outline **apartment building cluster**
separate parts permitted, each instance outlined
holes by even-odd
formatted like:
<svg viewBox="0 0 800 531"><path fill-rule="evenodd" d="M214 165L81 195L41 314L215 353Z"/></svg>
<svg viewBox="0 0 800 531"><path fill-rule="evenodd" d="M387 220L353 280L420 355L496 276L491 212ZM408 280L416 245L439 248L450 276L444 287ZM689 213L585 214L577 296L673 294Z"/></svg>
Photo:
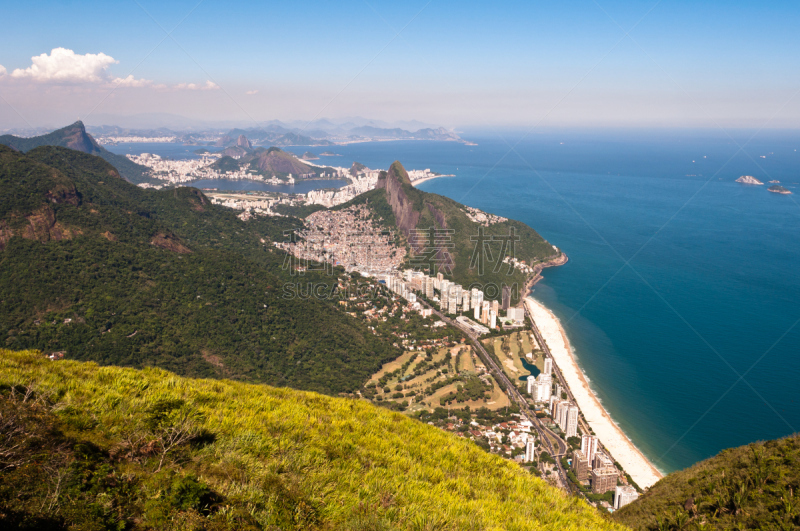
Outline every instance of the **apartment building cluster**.
<svg viewBox="0 0 800 531"><path fill-rule="evenodd" d="M620 474L612 459L599 449L599 442L596 436L584 434L581 439L581 448L573 453L572 469L578 481L590 481L593 494L601 494L615 489L614 509L616 509L629 503L639 496L634 488L629 486L617 486L618 479Z"/></svg>
<svg viewBox="0 0 800 531"><path fill-rule="evenodd" d="M527 391L536 403L547 403L553 420L563 431L566 439L577 436L578 432L579 410L578 406L572 402L561 398L562 390L560 383L555 385L555 394L553 390L553 379L552 375L553 365L552 357L545 357L543 371L535 378L528 377L527 382Z"/></svg>
<svg viewBox="0 0 800 531"><path fill-rule="evenodd" d="M146 136L102 136L97 138L97 142L102 145L112 145L122 143L172 143L176 141L177 136L154 136L150 137Z"/></svg>
<svg viewBox="0 0 800 531"><path fill-rule="evenodd" d="M359 174L355 177L350 177L350 184L336 190L315 190L311 191L306 194L306 204L318 204L329 208L349 201L361 194L374 189L377 184L380 172L371 170ZM336 176L344 176L345 172L343 168L334 168Z"/></svg>
<svg viewBox="0 0 800 531"><path fill-rule="evenodd" d="M139 155L126 154L127 158L133 162L150 168L150 176L156 179L163 180L175 184L190 182L196 180L221 178L218 171L209 167L219 158L221 154L205 154L195 159L175 160L164 158L156 154L143 153ZM239 175L246 172L228 172L237 174L227 178L246 178Z"/></svg>
<svg viewBox="0 0 800 531"><path fill-rule="evenodd" d="M400 280L408 292L419 292L438 305L443 312L455 315L460 314L465 314L461 320L480 335L497 328L499 322L503 321L511 326L521 326L524 322L524 312L522 308L510 307L510 296L505 296L509 289L504 287L504 294L501 308L506 311L506 319L500 318L501 303L496 300L492 301L486 300L484 292L477 288L466 289L461 285L444 278L443 273L438 273L435 277L426 275L422 271L404 270ZM471 313L474 321L465 316Z"/></svg>

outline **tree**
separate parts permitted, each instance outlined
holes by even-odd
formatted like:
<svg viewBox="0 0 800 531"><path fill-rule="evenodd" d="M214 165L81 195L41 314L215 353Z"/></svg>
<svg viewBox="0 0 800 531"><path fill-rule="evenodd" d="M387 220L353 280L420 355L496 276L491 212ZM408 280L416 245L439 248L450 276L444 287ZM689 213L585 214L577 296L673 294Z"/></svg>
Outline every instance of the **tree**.
<svg viewBox="0 0 800 531"><path fill-rule="evenodd" d="M160 456L157 472L161 470L166 457L171 451L190 442L201 434L200 426L202 422L202 416L195 410L191 408L182 400L159 400L149 409L146 424L152 437L150 444L155 448Z"/></svg>

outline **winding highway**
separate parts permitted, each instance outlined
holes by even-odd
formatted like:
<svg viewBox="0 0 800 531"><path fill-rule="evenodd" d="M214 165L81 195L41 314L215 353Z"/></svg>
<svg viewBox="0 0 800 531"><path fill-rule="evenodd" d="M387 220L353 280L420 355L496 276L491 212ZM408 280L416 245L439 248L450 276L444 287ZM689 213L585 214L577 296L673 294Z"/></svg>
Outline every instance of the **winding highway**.
<svg viewBox="0 0 800 531"><path fill-rule="evenodd" d="M531 423L537 431L542 444L548 451L555 461L561 487L568 492L572 494L572 487L561 464L560 457L566 454L567 444L557 435L543 424L530 409L527 401L520 393L516 386L488 353L478 338L472 331L446 316L423 299L418 297L418 302L429 308L444 322L460 330L469 338L480 358L496 380L503 386L512 402L518 405L521 415ZM545 346L530 315L528 315L534 328L537 339L540 345ZM554 440L557 445L557 451L553 444Z"/></svg>

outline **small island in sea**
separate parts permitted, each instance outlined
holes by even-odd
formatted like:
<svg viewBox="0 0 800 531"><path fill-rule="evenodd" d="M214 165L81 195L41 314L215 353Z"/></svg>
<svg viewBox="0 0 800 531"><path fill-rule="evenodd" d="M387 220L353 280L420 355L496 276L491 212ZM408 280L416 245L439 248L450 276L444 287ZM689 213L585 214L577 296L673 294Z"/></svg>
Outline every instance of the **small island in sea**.
<svg viewBox="0 0 800 531"><path fill-rule="evenodd" d="M753 176L745 175L736 179L736 182L753 185L763 185L764 183L756 179Z"/></svg>
<svg viewBox="0 0 800 531"><path fill-rule="evenodd" d="M309 151L306 151L300 158L303 160L318 160L319 158L318 156L313 153Z"/></svg>
<svg viewBox="0 0 800 531"><path fill-rule="evenodd" d="M325 152L320 153L320 156L341 156L341 155L331 152L327 151L323 151Z"/></svg>
<svg viewBox="0 0 800 531"><path fill-rule="evenodd" d="M778 185L774 185L767 188L768 192L776 193L786 195L792 194L792 192L786 188L782 186Z"/></svg>
<svg viewBox="0 0 800 531"><path fill-rule="evenodd" d="M771 184L780 184L780 181L778 180L772 180L768 182Z"/></svg>

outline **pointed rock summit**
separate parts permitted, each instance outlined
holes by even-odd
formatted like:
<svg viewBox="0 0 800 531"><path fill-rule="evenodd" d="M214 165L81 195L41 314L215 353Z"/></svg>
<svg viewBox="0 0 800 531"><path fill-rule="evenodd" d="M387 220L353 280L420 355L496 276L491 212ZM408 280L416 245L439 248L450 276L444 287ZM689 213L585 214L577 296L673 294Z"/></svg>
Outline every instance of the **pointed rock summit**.
<svg viewBox="0 0 800 531"><path fill-rule="evenodd" d="M252 149L252 145L250 141L245 137L247 136L243 135L243 134L238 137L237 142L237 146L240 147L244 148L249 150Z"/></svg>

